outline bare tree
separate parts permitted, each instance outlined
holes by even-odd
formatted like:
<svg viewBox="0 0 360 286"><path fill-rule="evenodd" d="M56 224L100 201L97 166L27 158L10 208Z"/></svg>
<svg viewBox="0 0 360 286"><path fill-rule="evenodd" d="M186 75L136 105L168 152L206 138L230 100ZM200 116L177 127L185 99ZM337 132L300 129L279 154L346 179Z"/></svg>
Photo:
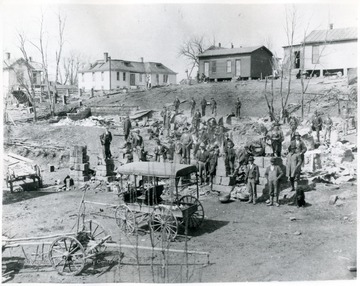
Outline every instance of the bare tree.
<svg viewBox="0 0 360 286"><path fill-rule="evenodd" d="M186 58L190 63L191 67L187 74L188 78L189 79L193 70L195 67L199 68L199 62L198 55L202 53L206 50L206 45L205 41L204 36L194 36L189 39L183 42L183 43L180 47L178 52L179 56Z"/></svg>
<svg viewBox="0 0 360 286"><path fill-rule="evenodd" d="M75 52L71 52L68 58L63 58L63 62L64 78L62 82L64 84L77 85L78 81L78 72L83 65L83 62L80 54Z"/></svg>
<svg viewBox="0 0 360 286"><path fill-rule="evenodd" d="M59 31L58 49L56 52L56 67L55 84L58 82L60 70L60 63L62 51L64 43L64 31L66 22L66 18L62 17L60 13L56 16L58 16L58 33Z"/></svg>

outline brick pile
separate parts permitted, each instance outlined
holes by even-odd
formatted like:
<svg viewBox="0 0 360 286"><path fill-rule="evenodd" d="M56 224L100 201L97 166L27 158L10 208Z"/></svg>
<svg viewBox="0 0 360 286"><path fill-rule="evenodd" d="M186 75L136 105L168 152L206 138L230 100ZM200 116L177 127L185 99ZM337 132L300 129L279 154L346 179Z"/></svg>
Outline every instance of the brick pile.
<svg viewBox="0 0 360 286"><path fill-rule="evenodd" d="M102 159L104 160L99 160L98 164L95 168L96 174L95 179L98 180L107 182L111 182L114 181L115 177L115 172L114 174L115 166L113 159Z"/></svg>
<svg viewBox="0 0 360 286"><path fill-rule="evenodd" d="M72 146L70 150L70 176L74 181L79 182L85 182L89 180L89 174L88 176L89 168L89 158L87 155L87 146Z"/></svg>
<svg viewBox="0 0 360 286"><path fill-rule="evenodd" d="M213 184L212 189L216 191L223 192L230 192L233 188L235 185L235 179L234 177L226 176L226 169L224 159L223 157L219 157L218 160L217 164L216 175L213 180Z"/></svg>

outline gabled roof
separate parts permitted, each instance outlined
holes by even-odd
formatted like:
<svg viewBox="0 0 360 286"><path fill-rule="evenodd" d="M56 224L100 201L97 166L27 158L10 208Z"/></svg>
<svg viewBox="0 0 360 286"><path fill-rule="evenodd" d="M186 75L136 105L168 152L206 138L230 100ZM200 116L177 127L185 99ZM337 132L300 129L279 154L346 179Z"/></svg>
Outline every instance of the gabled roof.
<svg viewBox="0 0 360 286"><path fill-rule="evenodd" d="M111 59L111 71L125 71L137 73L153 73L172 74L176 74L175 72L165 66L161 63L151 62L142 62L128 61L116 59ZM110 65L109 67L109 62L110 61L106 62L102 60L98 60L92 66L88 66L78 72L86 72L105 71L109 71Z"/></svg>
<svg viewBox="0 0 360 286"><path fill-rule="evenodd" d="M4 68L2 69L6 70L9 69L13 69L15 65L28 64L29 68L33 70L35 70L42 71L43 69L42 64L37 62L31 61L30 60L27 64L26 61L22 58L20 58L15 61L10 63L6 61L4 61Z"/></svg>
<svg viewBox="0 0 360 286"><path fill-rule="evenodd" d="M332 29L322 30L315 30L310 33L305 39L305 44L312 43L333 42L342 41L357 40L358 36L357 35L357 30L356 26L351 28Z"/></svg>
<svg viewBox="0 0 360 286"><path fill-rule="evenodd" d="M204 52L197 57L201 58L200 57L219 56L225 55L244 54L248 54L253 52L261 48L263 48L267 50L268 52L272 54L265 46L256 46L252 47L243 47L239 48L219 49L209 49Z"/></svg>

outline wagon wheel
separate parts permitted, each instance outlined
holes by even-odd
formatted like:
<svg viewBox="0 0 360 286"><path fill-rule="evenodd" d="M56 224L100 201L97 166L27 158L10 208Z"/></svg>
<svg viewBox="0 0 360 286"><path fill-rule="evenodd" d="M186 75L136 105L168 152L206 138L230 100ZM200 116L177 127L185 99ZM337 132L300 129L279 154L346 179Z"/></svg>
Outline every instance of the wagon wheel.
<svg viewBox="0 0 360 286"><path fill-rule="evenodd" d="M152 246L156 245L160 242L164 242L174 240L177 234L178 227L178 223L176 218L171 210L161 206L157 206L154 210L150 216L149 219L150 235Z"/></svg>
<svg viewBox="0 0 360 286"><path fill-rule="evenodd" d="M179 204L183 204L189 206L195 205L197 206L197 210L188 217L188 227L191 229L195 229L199 227L202 223L204 219L204 209L202 205L198 199L190 195L186 195L182 197L181 197L179 201ZM185 226L185 217L182 221L182 225Z"/></svg>
<svg viewBox="0 0 360 286"><path fill-rule="evenodd" d="M49 259L51 263L53 268L61 275L76 275L80 273L83 269L85 264L85 252L83 247L80 242L76 239L72 237L67 236L63 236L58 238L51 244L49 252Z"/></svg>
<svg viewBox="0 0 360 286"><path fill-rule="evenodd" d="M87 238L90 239L90 240L85 248L85 249L89 248L93 245L95 244L108 235L107 233L101 225L97 222L93 220L86 220L83 225L84 226L80 227L81 231L86 233L87 234ZM102 244L100 245L99 245L87 254L91 254L95 253L99 254L105 251L107 247Z"/></svg>
<svg viewBox="0 0 360 286"><path fill-rule="evenodd" d="M126 235L131 234L135 231L136 225L136 221L134 213L130 210L128 206L124 204L121 204L116 208L115 213L115 217L117 226L119 227L121 231L125 233Z"/></svg>

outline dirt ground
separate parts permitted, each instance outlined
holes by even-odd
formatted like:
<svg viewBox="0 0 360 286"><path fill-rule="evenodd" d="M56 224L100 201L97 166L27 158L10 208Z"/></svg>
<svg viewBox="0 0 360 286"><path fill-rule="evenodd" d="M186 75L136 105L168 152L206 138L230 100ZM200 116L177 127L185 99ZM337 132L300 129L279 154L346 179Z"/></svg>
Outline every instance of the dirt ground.
<svg viewBox="0 0 360 286"><path fill-rule="evenodd" d="M210 264L204 255L189 255L189 267L175 265L170 267L169 281L163 281L159 272L160 266L151 267L150 258L154 256L153 263L160 263L162 255L143 251L138 262L135 258L134 250L114 248L107 248L105 254L94 261L89 259L83 272L77 276L60 276L50 267L24 264L24 255L20 249L6 249L3 253L3 271L16 270L9 283L66 283L141 282L223 282L347 280L356 280L356 272L349 272L348 267L356 264L357 240L357 182L353 181L337 186L318 183L314 190L306 192L307 207L299 208L283 204L279 207L268 207L264 202L254 205L235 200L225 204L220 203L216 193L208 192L206 188L201 191L200 199L205 211L205 220L199 229L190 233L187 240L182 233L169 247L173 249L187 249L210 253ZM35 191L15 193L3 191L2 224L3 235L14 237L29 237L70 232L76 221L76 216L83 192L77 189L61 192L48 191ZM260 109L256 106L266 106L263 97L258 95L264 87L264 83L252 81L247 83L210 85L157 89L123 97L110 96L106 99L97 98L89 100L89 105L98 103L137 104L142 108L153 106L160 111L162 104L173 102L175 95L186 99L195 94L199 99L204 95L215 96L219 106L218 112L223 115L227 114L237 96L242 96L246 105L242 116L266 116L266 108ZM58 145L67 147L71 145L87 145L90 158L90 166L94 166L99 148L99 135L105 130L100 126L63 126L51 125L46 121L40 121L36 124L26 123L4 127L4 141L13 138L20 138L46 145ZM68 149L55 151L50 149L16 147L5 145L5 152L13 152L32 159L41 166L45 186L52 186L56 180L62 180L68 173ZM150 238L146 228L139 231L138 235L127 237L121 236L114 219L114 209L89 205L87 209L88 218L95 219L110 234L115 242L144 246L150 246ZM90 201L117 203L117 194L93 186L85 196ZM124 143L122 136L114 136L112 152L118 163L121 159L120 149ZM173 262L185 261L184 255L176 254L168 257ZM339 195L335 205L329 205L330 195ZM326 86L314 84L311 91L322 91ZM112 126L113 135L122 133L120 126ZM297 103L299 98L293 93L290 102ZM120 255L122 260L121 268L114 262ZM55 172L48 172L48 164L55 165ZM26 249L28 253L36 253L36 247ZM355 137L349 137L349 141L357 142ZM186 106L180 108L187 114ZM226 100L221 101L221 96L226 96ZM152 149L152 143L146 147Z"/></svg>

